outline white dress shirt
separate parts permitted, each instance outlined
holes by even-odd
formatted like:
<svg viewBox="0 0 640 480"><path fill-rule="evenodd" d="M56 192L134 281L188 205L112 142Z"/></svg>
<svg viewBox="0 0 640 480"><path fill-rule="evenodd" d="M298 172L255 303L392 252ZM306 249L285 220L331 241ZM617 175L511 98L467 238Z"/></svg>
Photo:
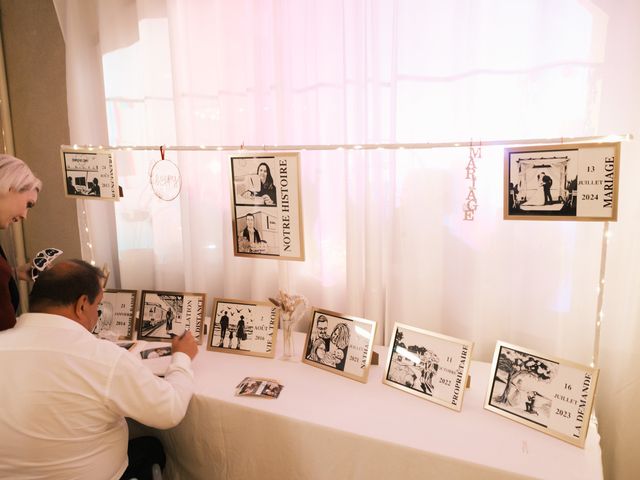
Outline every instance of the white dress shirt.
<svg viewBox="0 0 640 480"><path fill-rule="evenodd" d="M76 322L57 315L28 313L21 316L14 328L0 333L0 478L23 479L118 479L127 467L128 428L124 416L150 426L163 429L177 425L184 416L193 392L193 374L189 356L179 352L174 354L164 380L155 376L131 353L111 342L98 339Z"/></svg>

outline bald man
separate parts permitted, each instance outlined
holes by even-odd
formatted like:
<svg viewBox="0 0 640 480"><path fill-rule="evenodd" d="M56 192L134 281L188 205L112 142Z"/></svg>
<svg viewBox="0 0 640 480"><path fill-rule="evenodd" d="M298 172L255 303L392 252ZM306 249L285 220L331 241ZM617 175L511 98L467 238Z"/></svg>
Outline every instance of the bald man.
<svg viewBox="0 0 640 480"><path fill-rule="evenodd" d="M155 376L131 353L106 340L98 339L91 334L98 320L98 307L103 296L101 271L81 260L72 260L59 263L42 273L35 283L30 296L30 312L19 317L15 328L0 333L0 396L3 402L0 411L0 478L93 479L150 478L152 463L164 464L164 453L159 442L143 455L139 451L140 442L128 443L128 429L125 416L152 427L164 429L177 425L184 417L193 392L193 375L191 361L197 353L197 344L189 332L182 338L174 338L172 345L172 362L163 380ZM145 451L150 447L143 441Z"/></svg>

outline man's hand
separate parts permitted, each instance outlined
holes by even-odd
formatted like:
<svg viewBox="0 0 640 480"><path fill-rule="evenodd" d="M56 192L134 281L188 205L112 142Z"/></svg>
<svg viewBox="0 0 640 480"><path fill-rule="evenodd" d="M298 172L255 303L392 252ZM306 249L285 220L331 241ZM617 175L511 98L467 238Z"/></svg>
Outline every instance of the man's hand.
<svg viewBox="0 0 640 480"><path fill-rule="evenodd" d="M186 331L182 336L177 336L173 337L172 342L172 353L178 352L182 352L188 355L192 359L197 355L198 351L198 346L193 336L190 331Z"/></svg>

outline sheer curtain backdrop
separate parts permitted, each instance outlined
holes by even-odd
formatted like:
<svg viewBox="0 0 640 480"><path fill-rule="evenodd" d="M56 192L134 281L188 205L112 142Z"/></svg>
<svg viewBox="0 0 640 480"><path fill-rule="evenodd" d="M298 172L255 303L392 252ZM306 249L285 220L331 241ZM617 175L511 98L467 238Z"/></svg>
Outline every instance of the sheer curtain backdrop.
<svg viewBox="0 0 640 480"><path fill-rule="evenodd" d="M640 38L634 26L640 6L632 1L555 0L488 1L286 1L54 0L66 42L71 138L77 144L160 145L257 145L394 143L581 136L639 132L638 92ZM383 151L301 151L306 261L284 262L233 257L228 154L207 151L167 152L167 158L179 164L183 177L182 193L174 202L156 199L147 180L160 151L115 153L124 197L114 205L87 201L78 219L86 237L86 257L112 265L114 286L133 289L157 289L207 292L210 307L212 297L265 299L281 288L306 295L313 305L377 321L377 343L385 343L396 321L475 341L474 359L489 361L498 338L582 363L592 361L603 224L592 222L529 222L503 221L503 147L481 147L476 186L479 207L474 221L463 221L462 205L470 187L464 171L470 156L467 148ZM607 474L620 479L640 466L629 450L640 435L631 425L640 419L630 405L640 391L639 381L620 366L639 362L633 346L639 340L638 257L631 241L638 236L639 202L635 194L637 142L623 144L619 221L610 225L602 346L602 375L598 406Z"/></svg>

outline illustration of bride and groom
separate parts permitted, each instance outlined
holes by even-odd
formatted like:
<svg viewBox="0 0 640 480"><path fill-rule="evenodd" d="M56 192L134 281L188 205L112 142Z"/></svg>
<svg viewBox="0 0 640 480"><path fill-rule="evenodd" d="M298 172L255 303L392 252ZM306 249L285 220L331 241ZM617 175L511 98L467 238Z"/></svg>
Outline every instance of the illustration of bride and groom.
<svg viewBox="0 0 640 480"><path fill-rule="evenodd" d="M553 183L552 178L544 172L537 175L537 179L538 187L535 191L534 195L526 202L526 205L538 206L549 205L554 203L551 193L551 187Z"/></svg>

